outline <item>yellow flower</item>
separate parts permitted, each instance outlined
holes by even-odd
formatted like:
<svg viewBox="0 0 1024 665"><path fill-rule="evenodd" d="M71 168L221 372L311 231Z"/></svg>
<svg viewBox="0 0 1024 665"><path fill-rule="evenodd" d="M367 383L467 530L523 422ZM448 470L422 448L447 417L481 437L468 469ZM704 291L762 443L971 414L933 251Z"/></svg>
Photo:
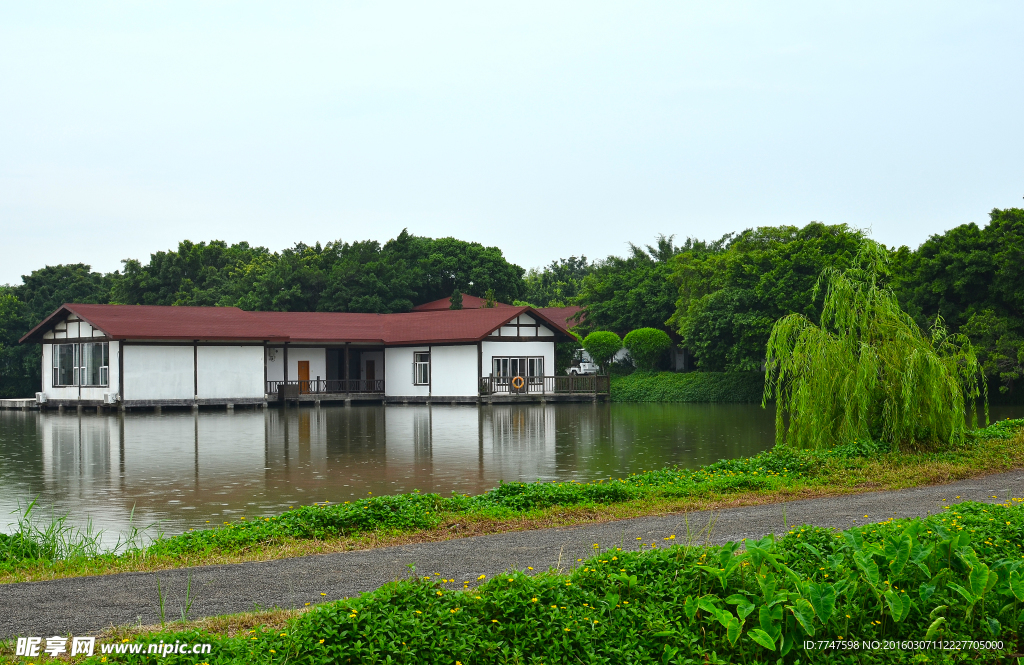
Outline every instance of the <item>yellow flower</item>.
<svg viewBox="0 0 1024 665"><path fill-rule="evenodd" d="M535 597L531 599L531 602L538 602L538 599Z"/></svg>
<svg viewBox="0 0 1024 665"><path fill-rule="evenodd" d="M482 580L486 578L486 575L482 574L476 579L481 580Z"/></svg>
<svg viewBox="0 0 1024 665"><path fill-rule="evenodd" d="M323 644L324 643L324 639L320 639L319 642L319 644Z"/></svg>

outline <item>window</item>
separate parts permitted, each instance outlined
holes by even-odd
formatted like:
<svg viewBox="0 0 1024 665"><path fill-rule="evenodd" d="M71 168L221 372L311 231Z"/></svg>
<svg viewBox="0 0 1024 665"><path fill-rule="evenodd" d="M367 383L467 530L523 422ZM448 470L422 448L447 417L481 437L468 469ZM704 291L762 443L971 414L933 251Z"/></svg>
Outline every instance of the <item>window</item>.
<svg viewBox="0 0 1024 665"><path fill-rule="evenodd" d="M52 386L70 386L77 385L77 360L78 344L59 344L53 346L53 375Z"/></svg>
<svg viewBox="0 0 1024 665"><path fill-rule="evenodd" d="M430 356L429 352L416 352L414 355L413 369L414 373L414 385L428 385L430 382Z"/></svg>
<svg viewBox="0 0 1024 665"><path fill-rule="evenodd" d="M82 343L80 355L82 360L80 373L81 384L85 386L106 386L108 382L108 363L109 343Z"/></svg>
<svg viewBox="0 0 1024 665"><path fill-rule="evenodd" d="M492 361L493 365L493 373L495 377L506 377L522 376L531 378L536 377L538 378L543 377L544 357L494 357Z"/></svg>
<svg viewBox="0 0 1024 665"><path fill-rule="evenodd" d="M53 344L52 363L52 383L53 387L68 386L104 386L108 385L109 361L109 342L99 343L67 344Z"/></svg>

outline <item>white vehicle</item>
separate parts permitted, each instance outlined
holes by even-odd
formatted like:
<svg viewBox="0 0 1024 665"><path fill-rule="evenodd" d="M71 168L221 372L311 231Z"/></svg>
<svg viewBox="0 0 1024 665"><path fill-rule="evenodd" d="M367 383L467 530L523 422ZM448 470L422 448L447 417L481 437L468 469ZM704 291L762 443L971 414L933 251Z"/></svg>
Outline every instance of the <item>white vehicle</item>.
<svg viewBox="0 0 1024 665"><path fill-rule="evenodd" d="M588 353L583 349L577 349L574 354L572 363L567 369L567 374L572 376L594 374L598 374L598 365L594 363Z"/></svg>

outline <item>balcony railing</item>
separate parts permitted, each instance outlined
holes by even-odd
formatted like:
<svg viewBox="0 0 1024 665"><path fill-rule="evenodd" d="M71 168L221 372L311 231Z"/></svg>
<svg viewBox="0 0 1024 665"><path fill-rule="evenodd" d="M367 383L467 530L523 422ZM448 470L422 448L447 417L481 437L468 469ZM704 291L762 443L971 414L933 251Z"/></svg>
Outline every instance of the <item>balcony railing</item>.
<svg viewBox="0 0 1024 665"><path fill-rule="evenodd" d="M359 393L384 393L384 379L369 380L363 379L333 380L316 379L314 380L280 381L267 381L267 394L290 399L295 399L302 395L309 394L313 395Z"/></svg>
<svg viewBox="0 0 1024 665"><path fill-rule="evenodd" d="M569 375L561 376L505 377L482 377L480 384L481 395L507 394L513 395L576 394L608 394L610 389L609 377L604 375Z"/></svg>

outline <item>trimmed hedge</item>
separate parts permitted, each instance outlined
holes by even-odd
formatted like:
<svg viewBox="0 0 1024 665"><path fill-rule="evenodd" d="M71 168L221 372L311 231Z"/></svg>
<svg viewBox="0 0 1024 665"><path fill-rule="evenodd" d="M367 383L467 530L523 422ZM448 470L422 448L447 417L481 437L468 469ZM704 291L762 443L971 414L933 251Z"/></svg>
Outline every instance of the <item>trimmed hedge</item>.
<svg viewBox="0 0 1024 665"><path fill-rule="evenodd" d="M764 374L757 372L694 372L686 373L664 372L635 372L629 376L611 377L611 401L621 402L761 402L764 388Z"/></svg>

